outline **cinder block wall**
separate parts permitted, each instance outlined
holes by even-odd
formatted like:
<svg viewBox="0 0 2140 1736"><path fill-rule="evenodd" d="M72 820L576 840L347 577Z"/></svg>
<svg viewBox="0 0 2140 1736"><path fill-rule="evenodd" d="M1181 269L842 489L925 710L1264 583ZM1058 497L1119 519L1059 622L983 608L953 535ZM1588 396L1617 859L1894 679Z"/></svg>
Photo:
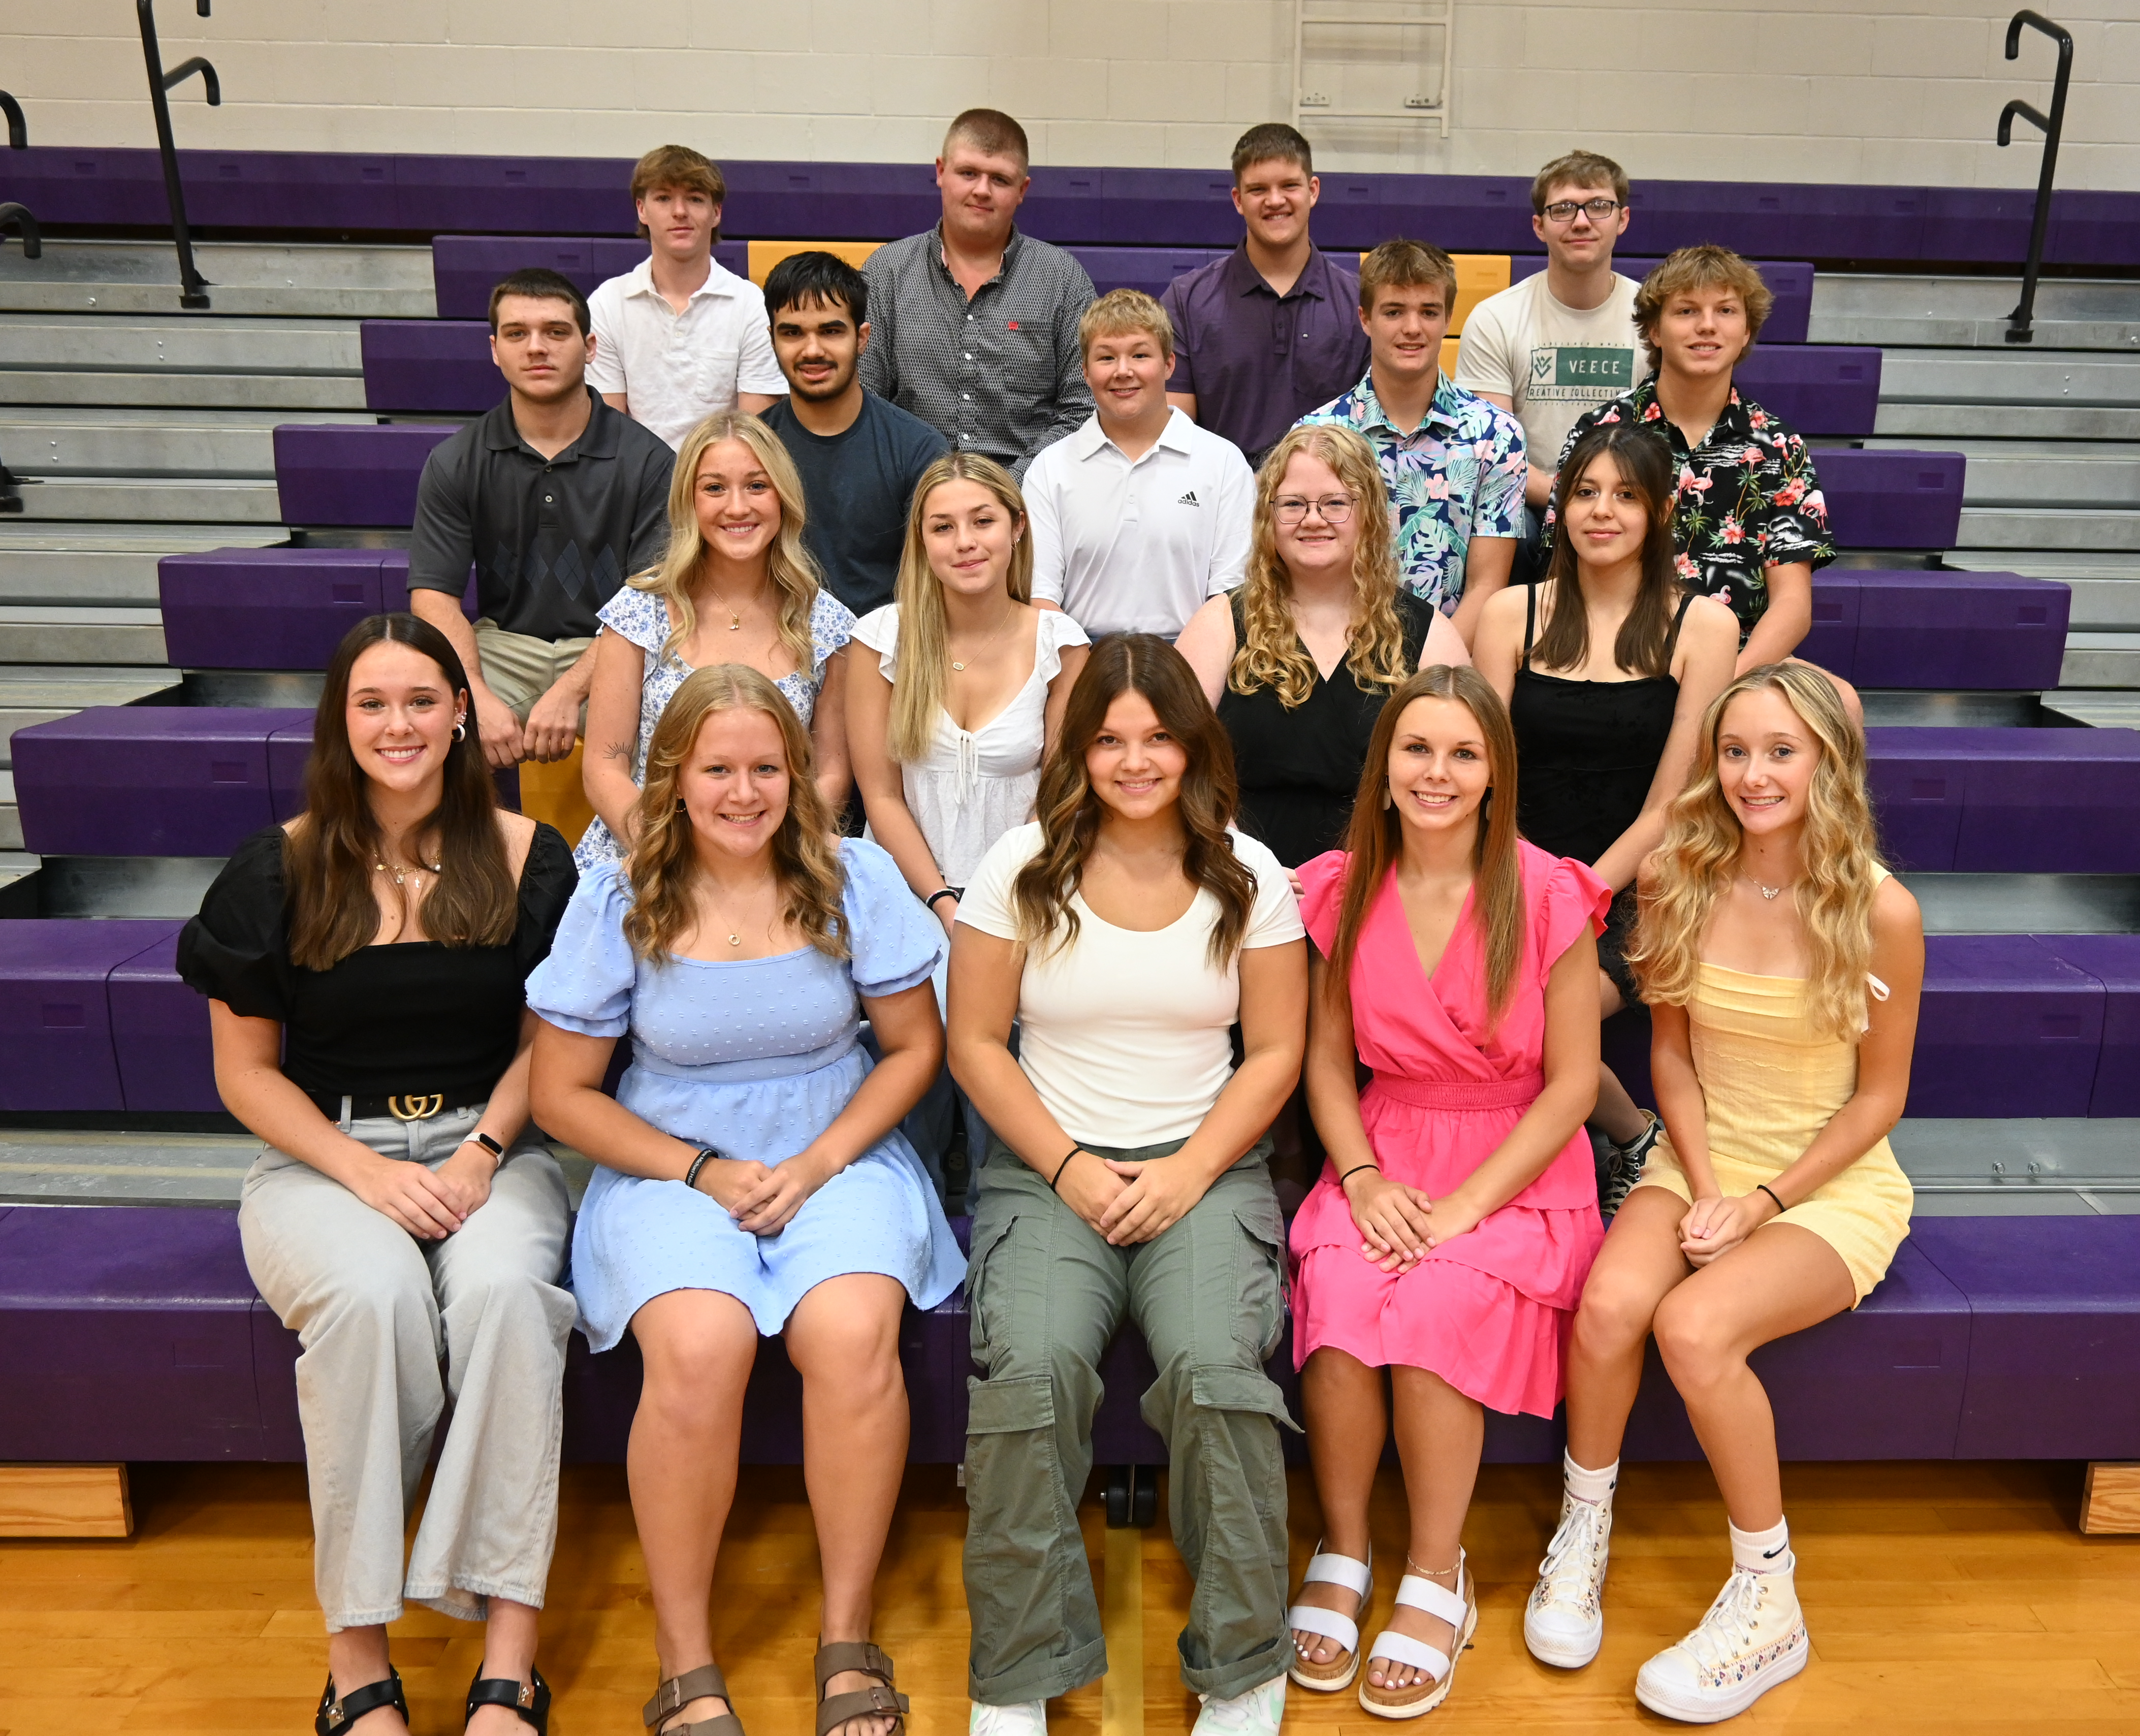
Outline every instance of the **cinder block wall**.
<svg viewBox="0 0 2140 1736"><path fill-rule="evenodd" d="M205 52L221 71L226 103L211 111L191 84L179 96L182 141L203 147L630 155L665 139L692 143L719 157L893 160L930 156L950 113L975 102L1005 107L1027 121L1043 163L1185 166L1221 164L1242 127L1288 111L1293 10L1291 0L221 0L205 22L183 0L162 0L164 62ZM1398 125L1325 123L1309 129L1330 168L1520 174L1578 140L1615 154L1639 176L1996 184L2032 184L2039 159L2033 132L2002 153L1990 141L1998 110L2010 96L2048 105L2053 45L2030 32L2018 65L2003 60L2003 26L2015 0L1712 0L1637 6L1612 0L1467 0L1459 5L1450 139ZM154 141L131 8L115 0L0 9L0 81L24 102L37 144L149 145ZM2061 185L2140 187L2140 9L2133 0L2057 0L2049 10L2075 33L2078 50ZM1439 52L1425 33L1406 32L1408 52ZM1367 51L1391 54L1397 38L1384 32Z"/></svg>

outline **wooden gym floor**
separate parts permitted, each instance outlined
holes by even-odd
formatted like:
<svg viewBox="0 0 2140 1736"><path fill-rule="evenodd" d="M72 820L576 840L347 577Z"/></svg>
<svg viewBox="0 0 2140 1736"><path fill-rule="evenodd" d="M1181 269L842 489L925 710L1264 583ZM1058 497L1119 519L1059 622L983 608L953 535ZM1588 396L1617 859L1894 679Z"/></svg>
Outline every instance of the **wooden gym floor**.
<svg viewBox="0 0 2140 1736"><path fill-rule="evenodd" d="M1786 1484L1815 1660L1804 1674L1761 1701L1739 1727L1800 1733L2140 1733L2140 1537L2084 1537L2075 1529L2081 1472L2071 1464L1881 1464L1787 1467ZM130 1541L0 1542L0 1736L141 1731L287 1735L307 1729L324 1673L324 1637L311 1595L308 1518L302 1467L135 1467L136 1534ZM1568 1677L1530 1661L1520 1642L1521 1607L1557 1510L1557 1479L1547 1467L1488 1467L1468 1537L1485 1606L1477 1640L1428 1731L1669 1729L1635 1705L1631 1682L1640 1661L1697 1620L1725 1573L1722 1514L1704 1467L1636 1466L1620 1496L1604 1653L1589 1670ZM627 1736L654 1682L650 1610L621 1469L568 1469L543 1651L557 1736ZM751 1736L808 1736L816 1557L798 1473L747 1470L717 1585L716 1643ZM1107 1584L1115 1693L1097 1685L1050 1708L1057 1736L1177 1736L1195 1713L1175 1672L1174 1643L1189 1587L1163 1523L1146 1533L1106 1532L1095 1502L1085 1509L1094 1570ZM880 1585L878 1632L914 1701L913 1736L958 1736L964 1726L965 1622L959 1564L964 1506L948 1468L912 1470ZM480 1656L476 1630L418 1611L393 1630L419 1736L459 1732L458 1700ZM1290 1725L1386 1732L1348 1694L1322 1699L1293 1689ZM1378 1557L1395 1562L1401 1548L1401 1493L1387 1475L1377 1514ZM1296 1575L1315 1541L1313 1495L1298 1474L1293 1491ZM1383 1571L1375 1616L1386 1615L1395 1579Z"/></svg>

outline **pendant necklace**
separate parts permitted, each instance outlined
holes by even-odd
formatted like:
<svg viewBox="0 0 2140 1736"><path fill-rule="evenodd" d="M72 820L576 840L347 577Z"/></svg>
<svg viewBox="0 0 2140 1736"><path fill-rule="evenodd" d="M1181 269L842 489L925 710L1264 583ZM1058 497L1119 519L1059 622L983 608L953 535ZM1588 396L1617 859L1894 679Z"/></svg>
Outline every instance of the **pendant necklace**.
<svg viewBox="0 0 2140 1736"><path fill-rule="evenodd" d="M733 948L739 949L742 943L739 931L730 931L727 936L728 943ZM724 915L716 909L712 911L718 919L718 926L733 928ZM707 902L709 909L712 909L709 899Z"/></svg>
<svg viewBox="0 0 2140 1736"><path fill-rule="evenodd" d="M981 645L980 652L984 653L993 649L997 641L1004 636L1015 622L1014 612L1012 618ZM964 672L970 663L979 660L979 654L970 653L965 661L951 660L950 668L955 672Z"/></svg>
<svg viewBox="0 0 2140 1736"><path fill-rule="evenodd" d="M442 870L442 862L426 864L420 863L415 866L405 869L397 866L390 868L385 861L375 862L375 871L390 874L398 889L405 885L405 877L419 877L421 871L429 871L435 878Z"/></svg>
<svg viewBox="0 0 2140 1736"><path fill-rule="evenodd" d="M1755 886L1765 901L1772 902L1788 889L1789 884L1773 887L1765 885L1751 875L1742 872L1742 878Z"/></svg>

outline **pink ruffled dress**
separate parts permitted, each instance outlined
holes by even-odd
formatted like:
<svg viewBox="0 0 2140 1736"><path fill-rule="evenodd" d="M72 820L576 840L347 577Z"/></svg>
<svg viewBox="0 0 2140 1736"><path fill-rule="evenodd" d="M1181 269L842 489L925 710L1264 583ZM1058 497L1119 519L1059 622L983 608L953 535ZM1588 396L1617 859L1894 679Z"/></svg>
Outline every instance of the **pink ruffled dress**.
<svg viewBox="0 0 2140 1736"><path fill-rule="evenodd" d="M1437 1246L1409 1273L1386 1274L1361 1253L1362 1238L1329 1163L1296 1216L1290 1233L1296 1366L1318 1349L1332 1346L1371 1366L1404 1365L1427 1369L1490 1409L1550 1417L1564 1390L1565 1351L1581 1292L1603 1234L1588 1136L1579 1130L1539 1179L1470 1232ZM1488 1034L1484 952L1468 901L1432 978L1425 977L1392 874L1374 897L1361 929L1349 985L1357 1053L1375 1075L1361 1095L1361 1112L1370 1145L1383 1172L1437 1199L1450 1192L1494 1152L1542 1090L1545 986L1555 962L1584 931L1600 932L1612 893L1590 869L1520 842L1520 874L1528 924L1524 957L1499 1023ZM1302 915L1312 941L1327 956L1334 941L1349 856L1333 851L1301 866Z"/></svg>

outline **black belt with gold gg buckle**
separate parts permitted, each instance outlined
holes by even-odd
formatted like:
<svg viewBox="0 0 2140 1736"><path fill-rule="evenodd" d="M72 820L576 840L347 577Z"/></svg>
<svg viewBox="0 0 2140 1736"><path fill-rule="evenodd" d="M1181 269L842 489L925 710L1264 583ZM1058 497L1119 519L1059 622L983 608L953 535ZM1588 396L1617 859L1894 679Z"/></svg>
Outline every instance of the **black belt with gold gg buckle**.
<svg viewBox="0 0 2140 1736"><path fill-rule="evenodd" d="M390 1118L405 1122L425 1121L487 1101L489 1091L468 1088L439 1092L350 1096L351 1119ZM329 1120L340 1121L344 1098L341 1095L314 1091L307 1094Z"/></svg>

